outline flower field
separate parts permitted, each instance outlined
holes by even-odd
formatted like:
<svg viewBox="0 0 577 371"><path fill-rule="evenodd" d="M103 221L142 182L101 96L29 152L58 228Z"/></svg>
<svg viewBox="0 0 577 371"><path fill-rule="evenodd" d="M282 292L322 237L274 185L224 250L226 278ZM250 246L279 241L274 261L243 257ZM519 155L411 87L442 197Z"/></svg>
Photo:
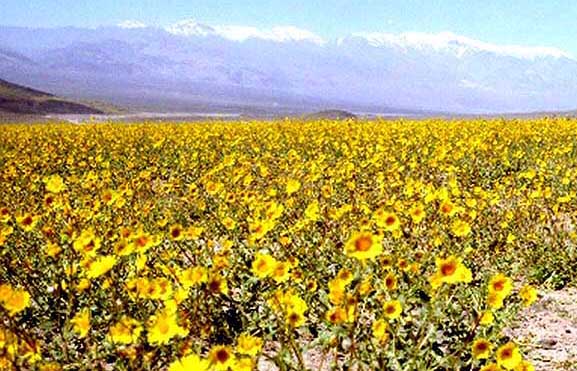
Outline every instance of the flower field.
<svg viewBox="0 0 577 371"><path fill-rule="evenodd" d="M562 287L575 283L577 196L577 120L563 118L531 120L324 121L218 122L176 124L7 125L0 128L0 370L285 370L325 369L350 370L533 370L525 348L502 334L520 309L535 302L540 287ZM308 359L311 351L317 356L313 365Z"/></svg>

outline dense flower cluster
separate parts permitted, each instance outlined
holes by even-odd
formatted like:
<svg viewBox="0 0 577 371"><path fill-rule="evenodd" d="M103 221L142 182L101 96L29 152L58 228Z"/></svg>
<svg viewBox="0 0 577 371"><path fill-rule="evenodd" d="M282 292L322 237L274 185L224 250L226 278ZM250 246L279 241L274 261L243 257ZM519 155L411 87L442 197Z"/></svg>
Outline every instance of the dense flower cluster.
<svg viewBox="0 0 577 371"><path fill-rule="evenodd" d="M90 369L249 370L277 367L282 370L311 368L417 370L532 370L522 347L501 333L518 310L538 299L536 284L566 285L574 278L570 267L577 263L576 248L577 120L546 119L527 121L348 121L149 124L49 125L14 125L2 127L0 140L0 370L37 368L41 370Z"/></svg>

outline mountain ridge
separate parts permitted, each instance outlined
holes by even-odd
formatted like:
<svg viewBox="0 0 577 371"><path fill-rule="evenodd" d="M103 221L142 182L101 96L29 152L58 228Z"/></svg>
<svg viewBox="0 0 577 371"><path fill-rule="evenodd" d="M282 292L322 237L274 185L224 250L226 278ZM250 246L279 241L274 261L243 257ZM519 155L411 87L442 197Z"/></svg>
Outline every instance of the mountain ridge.
<svg viewBox="0 0 577 371"><path fill-rule="evenodd" d="M552 111L573 110L577 105L577 62L567 53L551 48L498 46L448 33L424 36L416 33L376 37L351 36L337 40L314 42L316 35L296 28L276 28L276 32L241 26L235 29L190 22L189 27L200 27L200 32L183 35L168 32L166 28L148 26L134 21L121 27L36 29L0 26L0 50L11 50L28 59L17 63L0 60L0 75L22 84L35 85L58 94L86 99L103 99L120 103L141 99L171 108L194 107L201 103L250 105L273 110L277 107L290 107L311 112L329 108L360 111L376 107L385 112L404 110L473 113ZM398 40L410 41L400 48Z"/></svg>

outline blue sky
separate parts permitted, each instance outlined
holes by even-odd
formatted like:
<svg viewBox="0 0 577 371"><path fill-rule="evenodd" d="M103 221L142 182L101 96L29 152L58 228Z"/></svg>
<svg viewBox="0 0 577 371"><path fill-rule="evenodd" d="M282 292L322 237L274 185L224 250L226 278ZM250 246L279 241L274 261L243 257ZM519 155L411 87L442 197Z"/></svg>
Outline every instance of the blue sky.
<svg viewBox="0 0 577 371"><path fill-rule="evenodd" d="M336 0L332 1L316 0L94 0L0 0L0 24L26 26L94 26L115 24L128 19L138 20L148 24L165 25L187 18L214 25L241 25L265 28L281 25L290 25L310 30L326 38L334 38L354 32L404 32L408 31L431 32L448 31L489 42L501 44L536 45L557 47L577 56L577 1L573 0Z"/></svg>

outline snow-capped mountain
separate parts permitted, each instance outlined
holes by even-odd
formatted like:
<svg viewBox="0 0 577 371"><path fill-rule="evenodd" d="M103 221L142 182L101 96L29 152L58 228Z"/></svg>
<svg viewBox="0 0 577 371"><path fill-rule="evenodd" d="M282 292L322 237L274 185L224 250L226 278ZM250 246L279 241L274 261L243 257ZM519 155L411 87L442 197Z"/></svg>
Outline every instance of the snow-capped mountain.
<svg viewBox="0 0 577 371"><path fill-rule="evenodd" d="M290 26L274 27L269 30L262 30L255 27L226 25L227 26L209 26L198 22L194 20L184 20L169 26L165 28L166 31L175 35L191 37L198 37L215 36L234 41L245 41L249 39L259 39L277 42L285 42L306 41L321 45L326 43L321 37L309 31Z"/></svg>
<svg viewBox="0 0 577 371"><path fill-rule="evenodd" d="M186 36L210 36L217 35L216 29L210 26L202 24L194 20L184 20L164 28L168 32L175 35Z"/></svg>
<svg viewBox="0 0 577 371"><path fill-rule="evenodd" d="M462 36L449 32L443 32L436 34L432 34L412 32L398 34L382 33L356 33L352 36L363 39L369 44L375 47L390 48L397 48L405 51L414 50L418 50L427 53L431 52L452 54L457 57L461 58L473 54L485 52L507 57L511 57L523 59L551 58L571 58L569 54L557 48L543 47L532 47L509 45L498 45L480 41Z"/></svg>
<svg viewBox="0 0 577 371"><path fill-rule="evenodd" d="M378 33L357 33L335 40L325 40L312 32L293 27L274 27L270 29L225 25L208 25L192 20L185 20L165 27L150 26L138 21L126 21L116 26L91 29L73 28L39 29L0 27L0 77L64 95L112 100L118 103L157 103L168 107L177 102L179 109L190 109L210 103L275 107L284 105L305 109L311 105L355 109L388 110L395 108L466 112L517 112L574 109L577 105L577 62L571 55L555 48L497 45L445 32L437 34L411 33L396 34ZM10 51L11 57L2 56L2 50ZM13 62L16 55L22 63Z"/></svg>

